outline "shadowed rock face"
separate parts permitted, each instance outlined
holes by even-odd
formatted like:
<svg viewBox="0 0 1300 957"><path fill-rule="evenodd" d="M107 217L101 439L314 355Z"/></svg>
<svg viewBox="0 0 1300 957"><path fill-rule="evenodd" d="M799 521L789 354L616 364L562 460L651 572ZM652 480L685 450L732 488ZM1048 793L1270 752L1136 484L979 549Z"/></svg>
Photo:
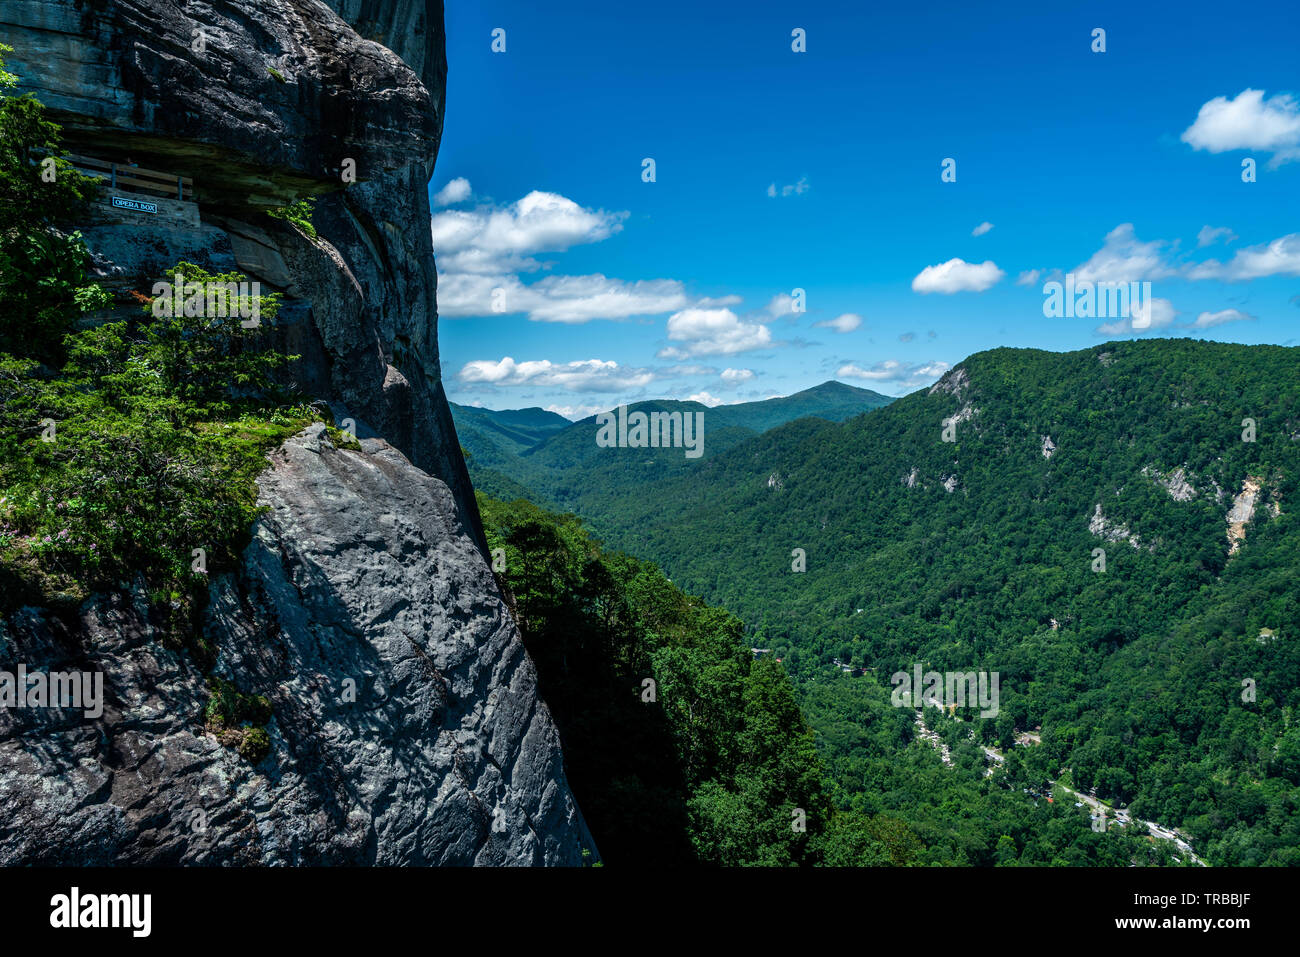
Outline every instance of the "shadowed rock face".
<svg viewBox="0 0 1300 957"><path fill-rule="evenodd" d="M440 0L246 0L181 3L159 0L34 0L0 6L0 30L15 49L8 66L56 114L72 152L194 178L199 225L99 207L84 232L106 286L147 292L181 258L221 271L237 269L286 296L276 332L283 349L304 356L294 372L306 390L355 420L364 451L338 450L314 426L276 453L258 485L268 514L258 522L239 573L213 581L204 632L218 649L216 673L272 703L270 757L254 766L203 730L207 679L189 655L165 645L138 588L96 597L69 621L30 607L0 622L0 666L103 672L107 702L100 719L62 710L0 710L0 863L208 863L577 864L592 842L565 780L557 731L537 693L535 673L486 565L481 527L440 380L427 184L441 133L446 68ZM315 194L316 241L264 210ZM339 170L353 160L358 181L345 184Z"/></svg>
<svg viewBox="0 0 1300 957"><path fill-rule="evenodd" d="M536 674L484 562L462 528L448 487L417 469L383 440L364 440L362 451L336 450L318 424L280 448L258 486L268 513L258 523L239 572L213 582L205 632L220 648L215 674L271 699L271 755L254 767L203 730L206 681L189 657L162 645L139 594L112 595L88 604L72 624L30 608L3 625L1 666L104 672L104 717L87 721L80 710L0 709L0 863L389 864L581 864L583 849L595 850L567 785L555 723L537 695Z"/></svg>
<svg viewBox="0 0 1300 957"><path fill-rule="evenodd" d="M183 4L161 0L35 0L4 5L0 26L14 49L10 66L62 124L69 151L194 179L201 223L195 227L99 205L85 234L100 275L112 289L149 291L180 258L220 270L238 269L286 297L279 344L302 357L295 374L312 394L329 398L357 421L360 434L381 435L454 491L481 546L481 530L441 384L436 335L436 287L427 188L441 134L446 68L441 0L337 0L335 9L317 0L241 0ZM264 211L315 194L316 242Z"/></svg>

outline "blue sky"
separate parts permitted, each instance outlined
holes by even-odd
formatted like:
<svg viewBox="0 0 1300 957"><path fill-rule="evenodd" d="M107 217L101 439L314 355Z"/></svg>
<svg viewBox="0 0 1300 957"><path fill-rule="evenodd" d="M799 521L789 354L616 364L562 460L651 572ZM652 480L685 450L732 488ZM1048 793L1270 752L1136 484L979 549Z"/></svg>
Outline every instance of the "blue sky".
<svg viewBox="0 0 1300 957"><path fill-rule="evenodd" d="M447 0L448 105L441 151L432 183L443 374L452 401L504 409L538 405L575 417L625 401L660 396L731 402L791 393L831 378L898 396L926 384L973 352L1001 345L1068 350L1135 335L1194 336L1234 342L1300 344L1300 8L1296 4L1112 3L867 5L859 2L535 3ZM1151 303L1134 319L1045 318L1043 284L1070 272L1080 281L1151 281ZM956 182L942 182L942 163L956 160ZM1256 161L1255 182L1242 182L1245 158ZM805 31L806 52L792 50L794 29ZM1105 52L1093 52L1095 28L1105 29ZM655 182L642 180L645 158L655 161ZM806 312L791 308L795 289L803 289ZM491 50L496 29L504 30L505 52Z"/></svg>

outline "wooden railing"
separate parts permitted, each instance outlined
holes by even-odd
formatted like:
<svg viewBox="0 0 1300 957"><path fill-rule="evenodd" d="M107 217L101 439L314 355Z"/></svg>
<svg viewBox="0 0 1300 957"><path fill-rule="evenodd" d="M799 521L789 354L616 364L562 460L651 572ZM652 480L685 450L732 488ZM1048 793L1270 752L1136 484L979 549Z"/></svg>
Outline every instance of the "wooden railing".
<svg viewBox="0 0 1300 957"><path fill-rule="evenodd" d="M72 165L84 173L106 179L112 188L158 195L183 201L195 201L195 192L192 178L146 169L133 165L128 165L70 153L66 158Z"/></svg>

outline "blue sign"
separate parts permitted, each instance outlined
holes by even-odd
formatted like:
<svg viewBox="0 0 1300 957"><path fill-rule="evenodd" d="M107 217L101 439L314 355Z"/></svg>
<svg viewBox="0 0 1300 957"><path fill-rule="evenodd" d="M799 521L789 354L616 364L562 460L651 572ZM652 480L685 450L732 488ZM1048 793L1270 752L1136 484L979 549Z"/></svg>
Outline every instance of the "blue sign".
<svg viewBox="0 0 1300 957"><path fill-rule="evenodd" d="M157 204L149 203L114 196L111 203L114 207L150 213L157 213Z"/></svg>

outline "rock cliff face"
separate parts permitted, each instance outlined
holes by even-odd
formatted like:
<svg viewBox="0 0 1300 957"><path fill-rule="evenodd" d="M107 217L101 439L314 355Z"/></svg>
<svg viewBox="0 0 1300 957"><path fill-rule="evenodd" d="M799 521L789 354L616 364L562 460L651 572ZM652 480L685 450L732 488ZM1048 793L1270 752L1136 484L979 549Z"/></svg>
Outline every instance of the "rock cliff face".
<svg viewBox="0 0 1300 957"><path fill-rule="evenodd" d="M180 259L242 272L285 295L283 346L304 357L297 374L312 392L340 402L363 431L383 436L420 467L446 480L481 535L441 384L436 338L436 289L426 188L440 141L446 69L441 0L337 0L336 9L315 0L245 0L177 3L164 0L34 0L5 6L0 28L15 50L10 65L62 125L70 152L192 179L201 221L197 227L110 207L106 196L85 236L110 287L150 289ZM264 211L314 194L317 242Z"/></svg>
<svg viewBox="0 0 1300 957"><path fill-rule="evenodd" d="M0 711L0 863L198 863L577 864L594 845L566 782L557 731L537 692L536 677L484 559L482 531L441 384L436 339L436 286L426 187L440 138L446 73L441 0L210 0L37 0L2 7L0 33L15 49L8 63L62 125L72 153L193 178L196 216L163 218L101 206L84 232L107 286L147 291L179 259L243 272L286 297L276 332L285 350L304 356L295 373L305 389L356 421L362 450L336 449L318 425L279 449L258 484L265 513L237 573L213 581L204 632L218 650L215 674L271 702L270 755L254 765L203 730L208 680L189 655L164 643L138 588L96 597L71 621L31 607L0 623L0 667L103 672L106 704L99 719L57 709ZM315 240L264 211L315 195Z"/></svg>

